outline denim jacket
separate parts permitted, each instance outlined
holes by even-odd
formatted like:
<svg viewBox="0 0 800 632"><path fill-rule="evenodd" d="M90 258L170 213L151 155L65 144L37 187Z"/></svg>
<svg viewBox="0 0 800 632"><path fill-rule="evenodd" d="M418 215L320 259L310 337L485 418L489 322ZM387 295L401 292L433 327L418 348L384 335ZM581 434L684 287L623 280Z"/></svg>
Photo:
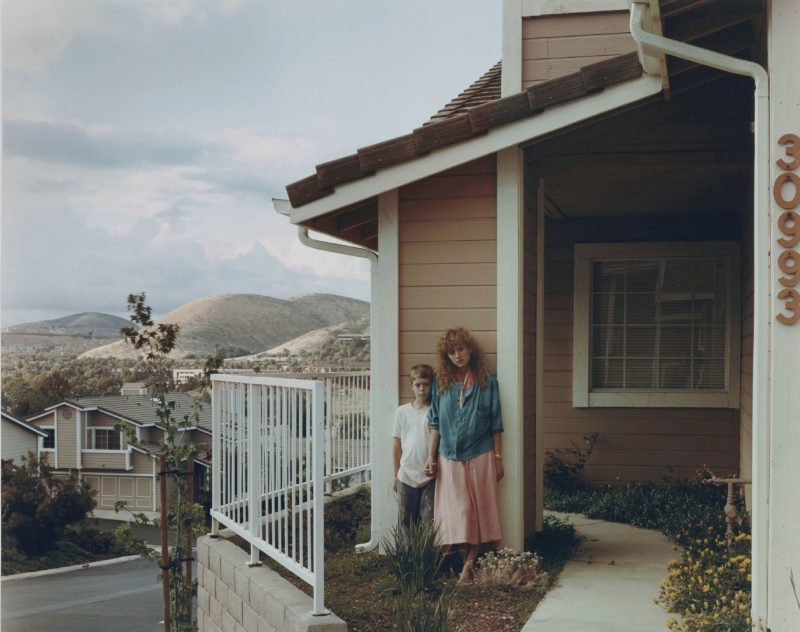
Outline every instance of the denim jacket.
<svg viewBox="0 0 800 632"><path fill-rule="evenodd" d="M462 383L454 381L446 392L440 394L435 380L432 386L431 409L428 415L429 428L440 431L439 453L449 460L465 461L493 449L493 432L503 431L499 395L499 388L495 376L488 376L486 387L481 388L477 382L466 391L463 409L460 405L460 395Z"/></svg>

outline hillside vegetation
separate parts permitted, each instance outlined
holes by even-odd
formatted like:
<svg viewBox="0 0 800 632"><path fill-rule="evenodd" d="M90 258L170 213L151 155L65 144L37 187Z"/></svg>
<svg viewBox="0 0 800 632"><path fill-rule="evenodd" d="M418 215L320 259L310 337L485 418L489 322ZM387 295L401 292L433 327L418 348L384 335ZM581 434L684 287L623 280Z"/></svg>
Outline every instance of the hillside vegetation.
<svg viewBox="0 0 800 632"><path fill-rule="evenodd" d="M253 294L229 294L196 300L168 313L156 322L178 323L180 330L177 346L172 356L176 359L200 359L219 352L228 357L248 356L271 349L311 331L363 318L368 315L368 302L330 294L307 294L284 300ZM135 353L121 341L83 353L82 358L112 357L133 358Z"/></svg>

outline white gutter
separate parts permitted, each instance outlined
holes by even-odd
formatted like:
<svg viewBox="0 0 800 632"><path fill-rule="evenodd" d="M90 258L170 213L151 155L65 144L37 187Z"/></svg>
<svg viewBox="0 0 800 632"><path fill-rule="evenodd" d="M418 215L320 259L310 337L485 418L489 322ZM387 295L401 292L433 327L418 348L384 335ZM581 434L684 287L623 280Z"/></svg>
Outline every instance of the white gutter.
<svg viewBox="0 0 800 632"><path fill-rule="evenodd" d="M633 0L630 17L630 31L639 49L640 60L648 49L742 76L751 77L755 82L754 168L753 234L754 244L754 315L752 433L752 622L753 630L767 629L768 536L769 469L769 420L770 406L768 394L770 304L769 229L770 193L767 170L769 161L769 80L767 71L757 63L742 60L647 32L642 27L649 4L643 0Z"/></svg>
<svg viewBox="0 0 800 632"><path fill-rule="evenodd" d="M373 250L311 238L307 227L298 226L298 238L303 245L318 250L351 256L366 258L370 263L370 341L373 346L376 339L377 329L377 303L378 255ZM356 545L356 552L368 552L377 548L378 543L374 536L374 527L371 531L370 541ZM292 206L284 199L273 198L273 205L276 211L288 217ZM376 506L374 486L371 486L371 525L377 525ZM376 415L376 406L372 388L370 388L370 415L371 423L375 423ZM370 380L374 379L375 367L374 353L370 352ZM370 440L370 460L374 467L374 444Z"/></svg>

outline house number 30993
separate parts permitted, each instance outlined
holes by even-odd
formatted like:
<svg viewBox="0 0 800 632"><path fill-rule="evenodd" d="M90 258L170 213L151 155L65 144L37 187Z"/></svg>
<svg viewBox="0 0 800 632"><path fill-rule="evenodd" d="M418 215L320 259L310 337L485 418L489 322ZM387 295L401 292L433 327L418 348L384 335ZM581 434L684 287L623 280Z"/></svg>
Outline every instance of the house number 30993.
<svg viewBox="0 0 800 632"><path fill-rule="evenodd" d="M778 229L785 236L777 239L778 245L783 249L778 258L778 266L783 275L778 280L783 287L777 294L778 298L785 301L785 311L790 312L790 316L779 313L776 318L781 324L792 325L800 319L800 292L795 287L800 281L800 256L794 248L800 243L800 216L795 210L800 204L800 177L794 172L800 165L800 137L790 133L780 137L778 143L783 146L786 157L776 161L777 166L784 171L775 180L773 187L773 197L778 206L786 210L778 217ZM789 199L783 195L785 188L794 194Z"/></svg>

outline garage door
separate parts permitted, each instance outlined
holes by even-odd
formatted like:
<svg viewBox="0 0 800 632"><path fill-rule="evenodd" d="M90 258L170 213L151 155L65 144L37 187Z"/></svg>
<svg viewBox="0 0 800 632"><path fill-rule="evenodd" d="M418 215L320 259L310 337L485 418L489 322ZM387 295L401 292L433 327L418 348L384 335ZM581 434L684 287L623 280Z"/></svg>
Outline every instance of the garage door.
<svg viewBox="0 0 800 632"><path fill-rule="evenodd" d="M101 475L84 475L85 480L97 491L97 509L113 509L117 501L125 501L130 510L152 510L152 479L148 477L128 477Z"/></svg>

